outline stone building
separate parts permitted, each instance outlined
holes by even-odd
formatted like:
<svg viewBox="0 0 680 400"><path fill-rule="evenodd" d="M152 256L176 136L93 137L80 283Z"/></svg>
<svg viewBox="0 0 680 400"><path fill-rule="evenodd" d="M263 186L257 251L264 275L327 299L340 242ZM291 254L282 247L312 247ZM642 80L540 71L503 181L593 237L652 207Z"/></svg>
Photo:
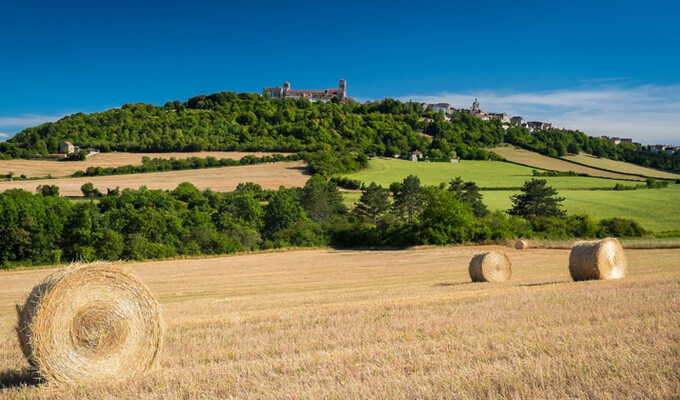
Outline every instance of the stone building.
<svg viewBox="0 0 680 400"><path fill-rule="evenodd" d="M346 80L340 79L338 88L331 88L323 90L292 90L289 82L284 82L282 87L273 87L265 88L264 91L268 98L275 98L279 99L284 98L291 98L296 99L303 98L311 100L320 100L326 102L336 97L338 97L341 101L347 99L347 91Z"/></svg>
<svg viewBox="0 0 680 400"><path fill-rule="evenodd" d="M68 154L76 152L75 147L71 142L66 141L59 143L59 152L64 154Z"/></svg>

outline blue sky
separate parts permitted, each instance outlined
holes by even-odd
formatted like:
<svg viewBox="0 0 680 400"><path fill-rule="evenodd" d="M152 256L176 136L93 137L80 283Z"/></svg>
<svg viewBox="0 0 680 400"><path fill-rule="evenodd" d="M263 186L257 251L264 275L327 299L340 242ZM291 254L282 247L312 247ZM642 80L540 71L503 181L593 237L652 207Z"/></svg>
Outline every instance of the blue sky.
<svg viewBox="0 0 680 400"><path fill-rule="evenodd" d="M590 1L561 2L439 1L248 2L240 1L200 2L173 1L63 2L9 1L0 3L0 141L24 128L74 113L100 111L127 103L143 102L161 105L167 101L226 90L256 92L289 80L293 88L307 89L336 87L338 79L346 78L350 96L363 100L387 97L428 101L446 101L457 107L468 107L476 96L485 110L524 116L595 134L631 136L644 143L680 143L680 5L675 2Z"/></svg>

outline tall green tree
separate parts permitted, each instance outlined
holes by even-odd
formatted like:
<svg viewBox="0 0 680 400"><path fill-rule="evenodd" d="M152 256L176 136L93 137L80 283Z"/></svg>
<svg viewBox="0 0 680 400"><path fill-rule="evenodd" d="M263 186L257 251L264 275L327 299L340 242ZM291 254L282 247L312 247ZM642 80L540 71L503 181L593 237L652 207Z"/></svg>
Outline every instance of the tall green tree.
<svg viewBox="0 0 680 400"><path fill-rule="evenodd" d="M355 210L358 214L370 217L375 226L378 217L389 210L391 203L389 197L389 191L388 189L376 184L374 181L369 186L364 189Z"/></svg>
<svg viewBox="0 0 680 400"><path fill-rule="evenodd" d="M420 180L416 175L410 175L403 180L401 187L397 189L398 191L395 195L395 200L393 206L395 213L409 222L412 222L413 218L417 216L422 209L422 190Z"/></svg>
<svg viewBox="0 0 680 400"><path fill-rule="evenodd" d="M486 206L482 201L483 197L479 190L479 189L475 182L465 182L459 177L450 181L448 190L454 193L455 198L461 202L472 207L473 210L476 217L483 217L489 214L488 208Z"/></svg>
<svg viewBox="0 0 680 400"><path fill-rule="evenodd" d="M337 185L333 182L327 181L322 175L313 175L306 183L301 192L301 202L309 218L313 221L319 224L323 224L327 222L332 215L346 212L346 208L343 203L342 195L338 190Z"/></svg>
<svg viewBox="0 0 680 400"><path fill-rule="evenodd" d="M264 219L265 231L270 235L282 230L289 228L296 222L306 220L307 216L297 197L295 189L287 189L284 187L280 187L279 190L272 195L265 209Z"/></svg>
<svg viewBox="0 0 680 400"><path fill-rule="evenodd" d="M519 216L526 218L531 217L562 217L567 214L561 207L561 202L565 199L562 197L558 197L555 189L547 185L547 180L543 179L533 179L525 182L520 194L510 196L513 206L507 214Z"/></svg>

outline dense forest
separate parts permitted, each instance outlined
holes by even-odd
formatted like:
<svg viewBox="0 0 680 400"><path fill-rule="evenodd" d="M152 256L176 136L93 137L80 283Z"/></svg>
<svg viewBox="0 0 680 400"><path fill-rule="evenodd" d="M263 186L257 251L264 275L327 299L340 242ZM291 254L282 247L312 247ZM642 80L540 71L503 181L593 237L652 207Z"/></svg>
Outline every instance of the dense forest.
<svg viewBox="0 0 680 400"><path fill-rule="evenodd" d="M16 188L0 193L0 267L79 260L112 259L130 259L137 260L209 254L222 254L242 251L297 246L373 247L480 242L518 237L566 238L577 237L638 236L646 233L636 222L614 218L597 222L584 215L568 216L559 208L560 197L541 180L528 181L522 195L516 196L510 215L502 212L489 213L475 183L455 179L447 186L423 187L417 177L411 176L386 188L373 184L363 188L357 207L350 212L344 205L335 183L315 174L303 188L283 188L267 191L252 183L240 184L235 192L217 193L210 190L200 191L190 183L182 183L173 191L138 189L109 189L105 194L94 191L91 184L83 184L83 193L98 200L75 202L58 195L58 186L43 185L37 195Z"/></svg>
<svg viewBox="0 0 680 400"><path fill-rule="evenodd" d="M680 172L680 154L654 153L648 148L630 144L615 145L607 140L590 137L578 131L552 129L529 133L526 128L514 127L504 130L499 120L484 121L465 112L455 112L448 122L442 113L432 113L431 109L423 110L419 103L404 103L389 99L361 104L351 101L346 104L313 102L303 99L269 100L257 94L222 92L209 95L196 96L183 103L179 101L169 102L162 107L149 104L126 104L122 107L99 113L70 115L56 122L25 129L6 142L0 143L0 157L9 158L43 156L58 152L58 144L65 139L83 148L137 152L200 151L205 150L307 152L305 159L321 165L316 171L327 174L355 169L366 164L363 157L405 155L417 149L430 158L459 157L466 159L487 159L494 156L482 149L505 141L552 157L581 151L598 156L631 162L645 166Z"/></svg>

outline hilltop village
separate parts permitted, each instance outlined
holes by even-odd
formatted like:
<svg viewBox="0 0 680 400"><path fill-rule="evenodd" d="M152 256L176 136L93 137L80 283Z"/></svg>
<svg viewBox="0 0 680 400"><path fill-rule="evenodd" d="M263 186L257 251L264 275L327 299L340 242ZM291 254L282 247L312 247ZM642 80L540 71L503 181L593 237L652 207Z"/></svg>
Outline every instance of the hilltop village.
<svg viewBox="0 0 680 400"><path fill-rule="evenodd" d="M525 128L530 132L554 129L565 131L565 128L554 128L551 122L535 121L527 121L521 116L509 116L506 112L496 113L483 111L476 97L470 108L456 108L447 103L419 103L424 112L430 109L433 113L443 112L445 120L450 120L453 113L458 112L465 112L486 121L499 120L505 129L512 125ZM353 100L347 93L347 83L345 79L339 79L338 88L318 89L310 90L306 89L292 90L290 82L284 82L282 86L263 88L263 97L279 99L285 98L300 99L304 98L313 101L320 101L324 102L336 101L342 104ZM605 135L598 137L616 144L625 143L642 146L641 142L634 142L632 138L610 137ZM654 152L664 151L669 154L673 153L680 147L673 145L656 144L650 146L650 150Z"/></svg>

